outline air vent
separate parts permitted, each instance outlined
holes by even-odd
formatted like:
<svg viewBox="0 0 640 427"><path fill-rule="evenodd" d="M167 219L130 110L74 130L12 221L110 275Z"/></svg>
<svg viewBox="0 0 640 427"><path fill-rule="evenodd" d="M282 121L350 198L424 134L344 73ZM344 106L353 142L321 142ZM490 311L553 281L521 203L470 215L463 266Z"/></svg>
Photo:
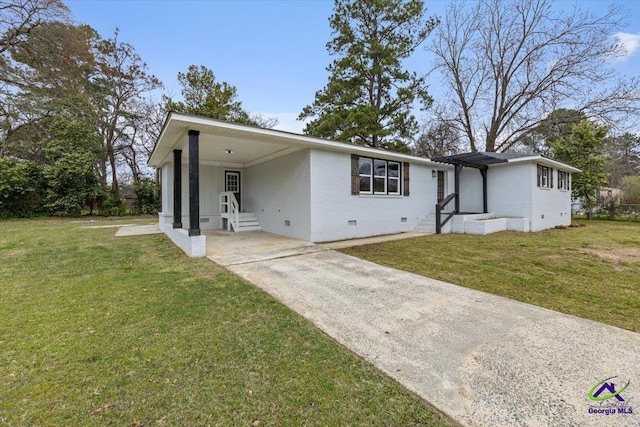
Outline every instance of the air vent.
<svg viewBox="0 0 640 427"><path fill-rule="evenodd" d="M291 225L290 220L285 220L284 223L285 226L289 227Z"/></svg>
<svg viewBox="0 0 640 427"><path fill-rule="evenodd" d="M357 225L357 221L355 220L349 220L348 222L348 226L355 226Z"/></svg>

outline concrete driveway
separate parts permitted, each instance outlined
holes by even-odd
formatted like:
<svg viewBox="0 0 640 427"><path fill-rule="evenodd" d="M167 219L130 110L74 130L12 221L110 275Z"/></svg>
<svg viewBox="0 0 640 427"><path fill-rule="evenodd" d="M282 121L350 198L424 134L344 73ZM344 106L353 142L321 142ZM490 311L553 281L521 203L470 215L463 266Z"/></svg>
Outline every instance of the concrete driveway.
<svg viewBox="0 0 640 427"><path fill-rule="evenodd" d="M332 250L328 247L294 240L273 240L271 250L265 250L272 235L256 233L254 251L249 250L251 236L244 235L244 242L235 244L238 249L244 245L247 255L243 257L242 250L227 255L212 253L208 258L220 261L235 273L264 290L312 322L334 339L364 358L461 424L471 426L640 426L640 334L628 331L370 263ZM629 387L618 395L625 401L613 397L602 401L589 400L588 394L594 385L609 378L605 385L619 391L629 380ZM606 415L607 406L616 405L613 414ZM597 393L599 387L594 393L604 398L610 389Z"/></svg>

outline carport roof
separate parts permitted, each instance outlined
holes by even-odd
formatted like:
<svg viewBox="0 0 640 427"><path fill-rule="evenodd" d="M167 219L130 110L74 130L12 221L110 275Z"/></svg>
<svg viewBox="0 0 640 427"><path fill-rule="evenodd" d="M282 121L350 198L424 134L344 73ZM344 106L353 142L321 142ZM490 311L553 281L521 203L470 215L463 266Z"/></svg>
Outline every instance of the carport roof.
<svg viewBox="0 0 640 427"><path fill-rule="evenodd" d="M168 162L172 162L172 150L182 150L182 158L186 160L188 156L188 141L187 134L190 129L199 131L199 157L201 163L240 168L250 167L269 160L309 148L355 154L362 156L373 157L435 166L433 162L429 159L383 150L365 147L282 131L237 124L204 117L169 112L148 163L151 166L159 167Z"/></svg>

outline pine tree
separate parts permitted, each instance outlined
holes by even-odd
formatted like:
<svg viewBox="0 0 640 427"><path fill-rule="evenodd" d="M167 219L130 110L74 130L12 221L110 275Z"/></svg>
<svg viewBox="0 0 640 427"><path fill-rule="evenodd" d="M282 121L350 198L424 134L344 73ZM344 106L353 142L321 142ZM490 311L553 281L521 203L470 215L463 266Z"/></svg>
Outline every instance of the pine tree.
<svg viewBox="0 0 640 427"><path fill-rule="evenodd" d="M418 124L411 111L416 101L426 108L432 103L423 77L403 69L402 61L410 56L439 22L435 17L424 19L424 2L417 0L336 0L334 12L330 19L330 25L336 36L326 45L329 52L338 58L326 69L331 73L326 87L316 93L313 104L305 107L298 119L312 118L303 131L308 134L364 146L409 152L407 145L418 131Z"/></svg>

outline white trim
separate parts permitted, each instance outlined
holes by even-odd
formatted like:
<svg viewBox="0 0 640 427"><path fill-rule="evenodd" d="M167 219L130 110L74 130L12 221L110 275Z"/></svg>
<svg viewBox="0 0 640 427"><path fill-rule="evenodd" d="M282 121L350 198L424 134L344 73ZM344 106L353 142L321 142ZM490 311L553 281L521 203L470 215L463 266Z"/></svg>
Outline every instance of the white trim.
<svg viewBox="0 0 640 427"><path fill-rule="evenodd" d="M490 167L503 166L510 164L524 162L539 163L545 166L552 167L573 173L577 173L582 171L577 168L568 165L552 159L550 159L541 155L530 156L517 158L513 159L509 159L504 163L499 163L491 164Z"/></svg>

